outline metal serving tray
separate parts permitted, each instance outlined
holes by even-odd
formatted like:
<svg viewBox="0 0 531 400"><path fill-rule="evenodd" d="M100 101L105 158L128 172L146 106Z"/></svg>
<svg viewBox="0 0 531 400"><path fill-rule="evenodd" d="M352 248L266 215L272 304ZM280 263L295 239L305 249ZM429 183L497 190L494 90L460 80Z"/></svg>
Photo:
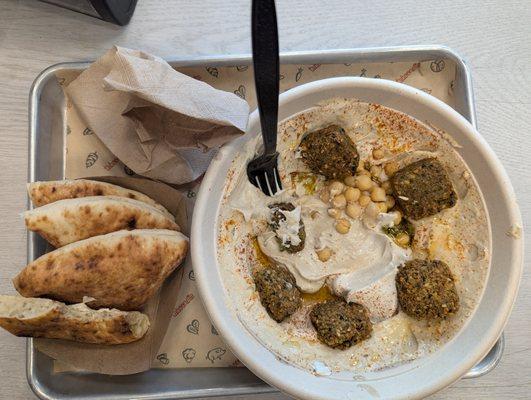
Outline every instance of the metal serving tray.
<svg viewBox="0 0 531 400"><path fill-rule="evenodd" d="M245 368L199 368L177 369L152 369L143 373L126 376L112 376L83 372L54 372L52 359L37 351L33 345L32 339L27 340L27 377L30 386L37 396L43 399L174 399L266 393L277 392L275 388L269 386ZM89 62L57 64L46 69L37 77L30 92L29 111L29 181L63 179L65 174L65 146L66 124L65 117L66 107L64 95L55 78L57 71L86 69ZM293 52L281 54L281 63L287 64L342 63L362 63L422 61L441 59L452 61L456 66L456 75L453 88L455 97L454 108L476 126L476 121L470 71L462 59L449 48L438 46L398 47L336 50L328 51ZM247 65L251 63L250 55L204 57L192 59L175 59L170 62L173 67ZM473 378L486 374L496 366L503 352L503 335L486 357L466 374L464 378ZM31 231L28 235L28 263L45 252L46 243Z"/></svg>

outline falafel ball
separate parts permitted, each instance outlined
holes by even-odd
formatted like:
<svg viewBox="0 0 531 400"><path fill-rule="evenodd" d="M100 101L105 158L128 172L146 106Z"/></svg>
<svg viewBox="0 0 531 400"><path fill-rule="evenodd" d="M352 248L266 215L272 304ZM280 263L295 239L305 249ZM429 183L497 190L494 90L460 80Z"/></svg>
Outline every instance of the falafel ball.
<svg viewBox="0 0 531 400"><path fill-rule="evenodd" d="M269 315L277 322L281 322L292 314L301 306L302 302L301 294L296 284L295 278L286 268L276 265L272 265L257 271L254 275L255 284L262 304L266 309Z"/></svg>
<svg viewBox="0 0 531 400"><path fill-rule="evenodd" d="M342 179L355 173L359 163L359 155L356 146L349 136L345 133L344 129L337 125L332 125L309 133L304 136L300 144L301 153L302 159L312 172L323 175L329 180Z"/></svg>
<svg viewBox="0 0 531 400"><path fill-rule="evenodd" d="M343 300L338 299L334 299L315 305L310 313L310 319L317 332L319 340L330 347L340 349L346 349L359 342L369 338L372 332L372 325L369 316L369 312L363 305L355 303L347 303Z"/></svg>
<svg viewBox="0 0 531 400"><path fill-rule="evenodd" d="M277 231L280 226L280 222L286 220L286 217L282 211L293 211L296 207L291 203L284 202L282 203L275 203L268 206L272 211L270 223L271 230ZM304 249L305 243L306 235L304 223L303 223L302 218L299 223L298 238L299 236L300 242L295 245L289 239L286 241L284 243L280 237L276 236L276 239L279 244L281 251L286 251L290 253L296 253Z"/></svg>
<svg viewBox="0 0 531 400"><path fill-rule="evenodd" d="M437 260L432 261L415 259L407 262L399 268L396 278L396 284L399 303L402 310L408 315L417 319L444 319L456 313L460 307L458 294L456 288L453 276L447 264L441 261Z"/></svg>
<svg viewBox="0 0 531 400"><path fill-rule="evenodd" d="M453 207L456 203L457 197L448 174L441 163L435 158L425 158L409 165L396 172L391 178L391 184L394 194L397 199L399 205L406 216L415 220L421 219L436 214L444 209Z"/></svg>

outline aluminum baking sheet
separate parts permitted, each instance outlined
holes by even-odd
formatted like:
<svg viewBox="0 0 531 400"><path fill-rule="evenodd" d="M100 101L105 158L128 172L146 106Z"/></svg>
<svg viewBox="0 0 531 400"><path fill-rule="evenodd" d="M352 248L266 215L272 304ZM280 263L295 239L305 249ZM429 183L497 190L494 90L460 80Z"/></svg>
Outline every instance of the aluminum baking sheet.
<svg viewBox="0 0 531 400"><path fill-rule="evenodd" d="M208 368L152 369L143 373L126 376L112 376L83 372L54 372L53 360L35 349L32 340L28 338L27 351L27 375L30 386L39 397L45 399L174 399L266 393L278 391L262 381L245 368ZM65 146L66 126L65 115L66 105L64 95L55 77L56 72L67 70L84 70L90 63L60 63L43 71L36 79L31 89L29 109L29 181L63 179L65 172ZM470 71L460 56L448 48L439 46L411 46L403 47L334 50L330 51L293 52L281 54L281 64L348 63L370 63L440 60L447 60L455 64L456 74L453 87L454 93L454 108L476 126L476 121ZM175 67L250 65L251 59L250 55L239 55L170 60L170 64ZM496 366L503 352L503 335L486 357L466 374L464 378L473 378L486 374ZM28 263L45 252L45 242L34 233L28 233Z"/></svg>

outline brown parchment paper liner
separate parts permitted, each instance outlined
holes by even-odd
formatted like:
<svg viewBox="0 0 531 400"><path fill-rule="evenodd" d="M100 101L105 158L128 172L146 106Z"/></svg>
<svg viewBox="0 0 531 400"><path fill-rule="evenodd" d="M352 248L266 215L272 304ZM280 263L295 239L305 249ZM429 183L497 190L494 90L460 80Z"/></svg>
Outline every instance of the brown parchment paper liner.
<svg viewBox="0 0 531 400"><path fill-rule="evenodd" d="M191 262L184 265L184 275L178 298L167 332L152 366L159 368L216 367L227 367L241 365L225 345L210 322L207 314L203 307L196 287ZM339 76L361 76L394 80L413 86L433 95L451 106L454 105L453 83L456 71L455 64L449 60L426 60L417 62L322 64L299 64L281 65L280 69L281 75L280 88L282 92L299 85L320 79ZM67 102L67 132L66 177L73 178L101 175L111 175L126 176L132 173L98 138L79 117L74 109ZM232 92L248 101L251 109L256 108L252 67L241 65L224 67L214 66L206 66L178 68L180 72L205 82L218 89ZM197 181L178 189L185 194L189 215L192 216L193 204L201 182ZM79 75L79 71L71 71L58 77L60 84L65 86ZM57 372L71 369L57 362L54 367ZM209 160L194 160L204 168L208 165Z"/></svg>
<svg viewBox="0 0 531 400"><path fill-rule="evenodd" d="M65 87L65 92L79 116L90 130L130 169L143 176L175 184L182 184L197 179L204 171L195 160L200 159L211 159L208 150L215 149L232 138L245 132L249 113L247 102L231 92L218 90L207 84L174 70L167 62L158 57L139 51L115 46Z"/></svg>
<svg viewBox="0 0 531 400"><path fill-rule="evenodd" d="M143 311L149 318L151 326L145 336L138 341L132 343L112 346L80 343L67 341L48 339L35 339L34 343L37 349L65 365L69 369L79 369L93 372L118 375L129 374L145 371L150 368L152 361L156 356L173 313L183 278L184 266L180 266L170 275L156 295L148 301ZM184 197L181 193L164 184L150 180L128 177L99 177L90 179L100 180L112 183L147 194L168 209L176 218L177 223L183 228L183 233L188 234L187 212ZM187 257L184 264L190 263L191 258Z"/></svg>

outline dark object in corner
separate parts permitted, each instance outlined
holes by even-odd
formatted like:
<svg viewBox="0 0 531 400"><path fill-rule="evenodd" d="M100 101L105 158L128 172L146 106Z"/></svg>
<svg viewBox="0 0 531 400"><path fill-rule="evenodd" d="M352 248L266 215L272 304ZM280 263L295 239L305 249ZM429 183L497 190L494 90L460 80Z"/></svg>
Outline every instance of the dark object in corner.
<svg viewBox="0 0 531 400"><path fill-rule="evenodd" d="M59 6L71 10L78 12L109 22L122 26L128 24L134 12L138 0L41 0L41 1Z"/></svg>

